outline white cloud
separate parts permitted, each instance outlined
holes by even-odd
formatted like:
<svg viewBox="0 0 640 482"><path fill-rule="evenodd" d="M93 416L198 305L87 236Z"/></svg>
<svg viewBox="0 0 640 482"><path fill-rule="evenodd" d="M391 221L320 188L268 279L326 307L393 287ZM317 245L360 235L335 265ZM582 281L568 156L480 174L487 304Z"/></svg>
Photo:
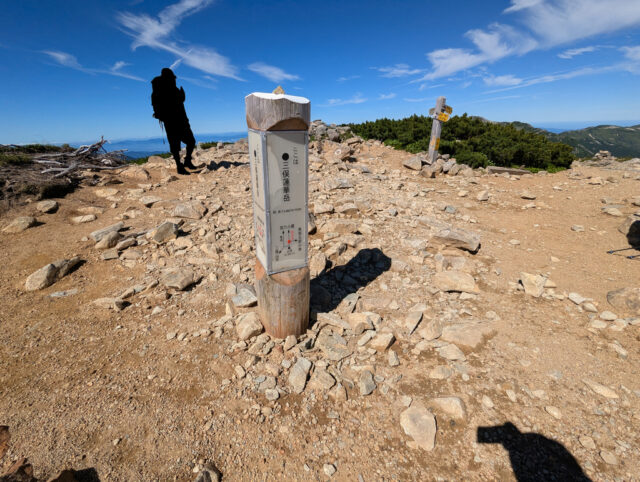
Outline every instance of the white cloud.
<svg viewBox="0 0 640 482"><path fill-rule="evenodd" d="M354 75L350 76L343 76L338 78L337 81L339 82L343 82L360 78L360 75Z"/></svg>
<svg viewBox="0 0 640 482"><path fill-rule="evenodd" d="M632 47L622 47L620 50L625 53L624 54L627 59L637 62L640 62L640 46L634 46Z"/></svg>
<svg viewBox="0 0 640 482"><path fill-rule="evenodd" d="M375 67L374 69L382 73L381 77L392 78L402 77L414 75L424 72L424 69L411 69L409 65L400 63L393 66L385 67Z"/></svg>
<svg viewBox="0 0 640 482"><path fill-rule="evenodd" d="M204 76L201 78L194 78L186 76L181 75L179 79L184 80L194 85L207 89L216 90L217 86L215 84L216 80L209 76Z"/></svg>
<svg viewBox="0 0 640 482"><path fill-rule="evenodd" d="M491 63L511 55L522 55L536 49L549 48L602 34L607 34L632 27L640 26L640 2L636 0L512 0L511 5L503 13L516 14L521 22L526 28L517 29L512 26L495 23L484 29L472 29L464 35L471 40L475 48L453 48L441 49L429 52L427 56L432 65L432 70L419 81L438 78L450 75L456 72Z"/></svg>
<svg viewBox="0 0 640 482"><path fill-rule="evenodd" d="M503 11L506 13L511 13L515 12L535 6L541 3L544 0L512 0L512 5Z"/></svg>
<svg viewBox="0 0 640 482"><path fill-rule="evenodd" d="M595 68L596 67L587 67L565 72L550 74L532 78L527 80L523 80L520 84L490 91L490 93L501 92L534 85L553 82L561 80L567 80L588 75L594 75L607 73L617 71L624 70L622 63L613 65Z"/></svg>
<svg viewBox="0 0 640 482"><path fill-rule="evenodd" d="M380 94L378 98L380 100L387 100L395 98L398 95L395 93L391 93L387 94Z"/></svg>
<svg viewBox="0 0 640 482"><path fill-rule="evenodd" d="M274 82L280 82L284 80L288 80L292 81L299 80L300 76L287 73L283 70L277 67L268 65L262 62L256 62L249 65L248 69Z"/></svg>
<svg viewBox="0 0 640 482"><path fill-rule="evenodd" d="M497 76L490 75L483 78L484 83L489 86L511 86L521 84L523 80L511 74L507 75Z"/></svg>
<svg viewBox="0 0 640 482"><path fill-rule="evenodd" d="M587 47L579 48L565 50L558 55L559 58L566 59L570 59L576 56L595 51L597 47L591 46Z"/></svg>
<svg viewBox="0 0 640 482"><path fill-rule="evenodd" d="M427 102L433 102L435 105L435 99L430 97L425 97L421 98L404 98L403 100L406 102L416 103Z"/></svg>
<svg viewBox="0 0 640 482"><path fill-rule="evenodd" d="M144 79L134 75L122 72L122 68L131 64L122 61L118 61L109 69L103 69L87 68L81 65L75 56L66 52L56 51L41 51L61 65L72 69L91 74L106 74L125 78L138 81L144 81Z"/></svg>
<svg viewBox="0 0 640 482"><path fill-rule="evenodd" d="M87 71L79 63L74 55L59 51L41 51L50 57L54 60L61 65L78 70L83 71Z"/></svg>
<svg viewBox="0 0 640 482"><path fill-rule="evenodd" d="M352 104L358 104L366 102L368 99L362 97L362 93L357 93L350 99L342 99L336 98L328 100L326 106L338 106Z"/></svg>
<svg viewBox="0 0 640 482"><path fill-rule="evenodd" d="M480 103L496 101L511 99L521 98L523 96L517 95L506 95L504 96L500 96L488 98L480 99L473 101L472 101L467 102L473 104L476 103Z"/></svg>
<svg viewBox="0 0 640 482"><path fill-rule="evenodd" d="M436 50L426 54L434 69L418 81L430 80L450 75L460 71L472 68L485 63L491 63L510 55L521 55L534 49L537 44L535 40L529 36L517 31L511 26L495 23L487 30L475 29L469 31L464 35L469 38L477 49L473 51L468 49L454 48Z"/></svg>
<svg viewBox="0 0 640 482"><path fill-rule="evenodd" d="M230 63L229 59L217 53L213 48L181 44L171 39L171 35L180 24L183 19L209 6L213 0L181 0L177 3L173 4L160 11L156 19L146 14L136 14L124 12L118 14L117 19L125 29L126 33L135 39L131 46L133 50L143 46L158 50L163 50L171 53L188 65L209 74L241 80L237 74L237 68Z"/></svg>
<svg viewBox="0 0 640 482"><path fill-rule="evenodd" d="M445 85L446 84L439 83L441 84L434 84L424 83L419 86L419 91L441 87Z"/></svg>
<svg viewBox="0 0 640 482"><path fill-rule="evenodd" d="M633 0L546 0L534 4L522 10L523 22L539 39L541 46L550 47L605 33L609 33L640 25L640 2Z"/></svg>

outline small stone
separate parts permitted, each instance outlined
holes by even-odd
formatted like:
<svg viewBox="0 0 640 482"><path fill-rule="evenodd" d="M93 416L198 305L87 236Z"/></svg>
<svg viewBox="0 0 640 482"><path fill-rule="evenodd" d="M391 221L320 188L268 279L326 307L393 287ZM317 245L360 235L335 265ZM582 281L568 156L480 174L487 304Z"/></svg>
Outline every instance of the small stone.
<svg viewBox="0 0 640 482"><path fill-rule="evenodd" d="M275 401L279 399L280 395L280 394L277 389L266 389L265 392L265 397L270 401Z"/></svg>
<svg viewBox="0 0 640 482"><path fill-rule="evenodd" d="M95 221L97 218L94 214L90 214L88 215L76 216L71 218L70 220L72 224L81 224Z"/></svg>
<svg viewBox="0 0 640 482"><path fill-rule="evenodd" d="M453 369L445 365L441 365L433 368L429 373L429 378L437 380L442 380L447 379L453 375L454 373Z"/></svg>
<svg viewBox="0 0 640 482"><path fill-rule="evenodd" d="M121 311L127 306L127 302L119 298L103 297L105 298L100 298L93 301L93 303L102 308L109 309L116 311Z"/></svg>
<svg viewBox="0 0 640 482"><path fill-rule="evenodd" d="M535 200L537 196L527 191L523 192L520 196L522 199L529 200Z"/></svg>
<svg viewBox="0 0 640 482"><path fill-rule="evenodd" d="M481 400L482 404L485 408L490 409L494 408L494 404L490 397L486 396L488 395L483 395Z"/></svg>
<svg viewBox="0 0 640 482"><path fill-rule="evenodd" d="M358 335L363 333L364 331L374 329L374 317L370 316L370 312L361 312L357 313L350 313L347 319L351 329L354 334Z"/></svg>
<svg viewBox="0 0 640 482"><path fill-rule="evenodd" d="M302 393L306 385L307 377L313 363L305 358L300 357L292 367L289 374L288 381L289 385L291 386L294 393Z"/></svg>
<svg viewBox="0 0 640 482"><path fill-rule="evenodd" d="M202 202L198 201L193 201L191 202L178 204L174 209L173 216L176 217L198 220L202 218L206 213L207 209Z"/></svg>
<svg viewBox="0 0 640 482"><path fill-rule="evenodd" d="M56 276L58 271L53 264L48 264L43 267L30 275L26 280L25 287L27 291L33 291L43 289L51 285L55 282Z"/></svg>
<svg viewBox="0 0 640 482"><path fill-rule="evenodd" d="M525 294L538 298L544 293L546 278L540 275L535 275L523 272L520 272L520 281L524 288Z"/></svg>
<svg viewBox="0 0 640 482"><path fill-rule="evenodd" d="M592 437L588 436L580 436L578 440L579 440L580 444L584 447L591 450L595 450L596 449L596 445Z"/></svg>
<svg viewBox="0 0 640 482"><path fill-rule="evenodd" d="M90 233L90 237L92 238L95 243L99 242L103 237L112 232L121 230L125 227L123 222L120 222L97 230Z"/></svg>
<svg viewBox="0 0 640 482"><path fill-rule="evenodd" d="M405 433L412 438L416 446L426 451L430 451L434 449L435 445L436 431L436 420L433 414L430 412L419 403L416 402L400 414L400 423Z"/></svg>
<svg viewBox="0 0 640 482"><path fill-rule="evenodd" d="M247 340L262 333L263 327L259 320L257 313L253 312L241 314L236 322L236 329L238 336L241 340Z"/></svg>
<svg viewBox="0 0 640 482"><path fill-rule="evenodd" d="M402 164L405 167L412 170L419 171L422 169L422 161L420 157L416 156L410 158L403 161Z"/></svg>
<svg viewBox="0 0 640 482"><path fill-rule="evenodd" d="M453 270L436 273L432 279L434 285L440 290L449 292L451 291L471 293L475 294L480 293L480 291L475 281L471 275L465 272Z"/></svg>
<svg viewBox="0 0 640 482"><path fill-rule="evenodd" d="M139 202L145 206L146 207L150 207L154 204L158 202L162 201L162 199L156 196L148 195L150 196L144 196L140 198L139 197Z"/></svg>
<svg viewBox="0 0 640 482"><path fill-rule="evenodd" d="M168 332L166 336L166 340L169 341L173 339L177 336L177 333L175 332Z"/></svg>
<svg viewBox="0 0 640 482"><path fill-rule="evenodd" d="M546 406L544 410L556 419L560 420L562 418L562 414L558 408L554 406Z"/></svg>
<svg viewBox="0 0 640 482"><path fill-rule="evenodd" d="M326 476L331 477L335 474L337 469L336 468L333 464L324 464L323 467L323 472L324 472Z"/></svg>
<svg viewBox="0 0 640 482"><path fill-rule="evenodd" d="M610 305L624 313L628 313L634 316L640 316L640 287L628 287L612 291L607 293L607 300Z"/></svg>
<svg viewBox="0 0 640 482"><path fill-rule="evenodd" d="M346 340L338 334L330 334L325 330L320 333L314 345L319 348L329 360L337 362L351 355L352 351L348 346Z"/></svg>
<svg viewBox="0 0 640 482"><path fill-rule="evenodd" d="M244 378L246 376L246 372L244 368L242 366L238 365L237 364L234 368L234 372L235 372L237 378L240 379Z"/></svg>
<svg viewBox="0 0 640 482"><path fill-rule="evenodd" d="M400 365L400 361L398 355L395 350L390 350L388 353L388 362L389 366L394 367Z"/></svg>
<svg viewBox="0 0 640 482"><path fill-rule="evenodd" d="M604 311L599 315L602 320L609 321L614 321L618 318L616 314L615 314L610 311Z"/></svg>
<svg viewBox="0 0 640 482"><path fill-rule="evenodd" d="M364 396L368 395L372 393L376 387L376 384L374 380L373 375L370 370L363 370L360 374L358 384L359 390L361 395Z"/></svg>
<svg viewBox="0 0 640 482"><path fill-rule="evenodd" d="M467 358L464 354L455 344L449 344L437 349L438 354L442 357L448 360L453 361L460 360L464 360Z"/></svg>
<svg viewBox="0 0 640 482"><path fill-rule="evenodd" d="M258 301L256 296L254 292L246 287L242 287L232 299L233 304L237 307L244 308L249 307L256 306Z"/></svg>
<svg viewBox="0 0 640 482"><path fill-rule="evenodd" d="M389 332L380 332L369 342L369 346L379 352L387 350L391 346L395 340L394 334Z"/></svg>
<svg viewBox="0 0 640 482"><path fill-rule="evenodd" d="M481 202L490 200L489 199L489 192L486 190L482 190L476 197L476 199Z"/></svg>
<svg viewBox="0 0 640 482"><path fill-rule="evenodd" d="M178 233L178 225L168 221L165 221L157 227L151 232L151 238L155 243L159 244L163 244L170 240L175 239Z"/></svg>
<svg viewBox="0 0 640 482"><path fill-rule="evenodd" d="M161 278L162 284L168 288L173 288L182 291L194 284L197 280L193 271L187 268L173 268L164 272L163 276ZM126 250L125 254L131 252Z"/></svg>
<svg viewBox="0 0 640 482"><path fill-rule="evenodd" d="M569 300L571 301L577 305L579 305L588 300L577 293L573 292L570 292L568 296Z"/></svg>
<svg viewBox="0 0 640 482"><path fill-rule="evenodd" d="M572 231L577 232L584 232L585 229L584 228L582 225L573 225L571 228Z"/></svg>
<svg viewBox="0 0 640 482"><path fill-rule="evenodd" d="M583 383L590 387L593 392L602 396L609 399L615 399L619 398L616 392L609 388L605 386L591 380L585 379L584 378Z"/></svg>
<svg viewBox="0 0 640 482"><path fill-rule="evenodd" d="M455 419L462 420L466 419L466 408L464 402L458 397L439 397L431 400L430 405Z"/></svg>
<svg viewBox="0 0 640 482"><path fill-rule="evenodd" d="M292 335L288 335L285 340L284 345L283 347L284 351L288 351L292 348L297 344L297 340L296 336Z"/></svg>
<svg viewBox="0 0 640 482"><path fill-rule="evenodd" d="M425 340L430 341L439 338L442 334L443 329L441 321L439 319L435 319L423 324L419 331L418 329L418 334Z"/></svg>
<svg viewBox="0 0 640 482"><path fill-rule="evenodd" d="M617 457L611 452L606 450L601 450L600 455L602 459L606 464L611 465L617 465L618 463Z"/></svg>
<svg viewBox="0 0 640 482"><path fill-rule="evenodd" d="M95 248L105 250L103 249L108 249L112 248L116 246L121 237L120 233L117 231L113 231L103 236L99 242L96 243Z"/></svg>
<svg viewBox="0 0 640 482"><path fill-rule="evenodd" d="M314 254L309 261L310 276L315 278L324 271L327 265L327 258L325 254L321 252Z"/></svg>
<svg viewBox="0 0 640 482"><path fill-rule="evenodd" d="M52 200L43 200L36 205L36 209L40 212L45 213L52 213L58 210L59 205L56 201Z"/></svg>

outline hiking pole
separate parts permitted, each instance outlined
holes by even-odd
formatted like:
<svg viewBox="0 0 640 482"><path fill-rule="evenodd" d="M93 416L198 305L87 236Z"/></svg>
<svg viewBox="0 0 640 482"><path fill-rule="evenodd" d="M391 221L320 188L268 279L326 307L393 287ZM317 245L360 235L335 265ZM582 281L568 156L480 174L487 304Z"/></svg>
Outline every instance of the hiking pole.
<svg viewBox="0 0 640 482"><path fill-rule="evenodd" d="M164 139L165 135L164 130L163 123L160 119L159 122L159 124L161 128L162 133L162 137L163 145L165 144L165 140Z"/></svg>

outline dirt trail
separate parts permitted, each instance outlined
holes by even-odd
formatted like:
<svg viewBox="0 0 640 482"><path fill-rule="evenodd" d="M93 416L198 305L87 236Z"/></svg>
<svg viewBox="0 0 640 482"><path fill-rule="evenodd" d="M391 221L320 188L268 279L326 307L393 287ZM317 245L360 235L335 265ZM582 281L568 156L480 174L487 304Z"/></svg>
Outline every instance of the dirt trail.
<svg viewBox="0 0 640 482"><path fill-rule="evenodd" d="M200 152L196 160L212 168L173 180L170 167L160 160L121 174L102 174L97 187L83 187L61 199L55 214L38 213L34 201L2 213L0 227L20 216L35 216L41 224L16 234L0 233L2 305L0 309L0 425L10 426L11 445L0 467L28 455L38 478L52 477L65 467L94 468L102 481L193 480L205 462L213 462L228 480L327 480L334 467L334 480L515 480L515 474L535 474L540 479L576 475L572 462L592 480L640 480L640 316L609 305L607 292L640 285L640 261L606 251L629 246L617 226L640 208L632 202L640 193L639 172L583 166L564 172L517 177L486 175L425 178L401 165L411 155L367 141L357 145L349 163L334 161L329 142L321 155L311 150L310 205L331 204L334 212L316 215L317 232L310 235L310 257L323 251L329 263L320 285L341 319L348 319L345 297L357 290L356 312L374 312L381 317L375 333L393 332L396 340L387 351L376 351L348 329L341 334L352 354L340 362L333 362L318 340L326 333L340 336L342 330L318 324L291 349L263 335L240 343L235 326L239 315L255 308L234 308L231 298L243 284L252 284L254 262L248 156L237 145ZM434 450L416 447L401 425L400 415L410 404L427 406L437 422ZM423 218L431 218L481 235L481 246L476 254L433 244L434 228ZM38 291L25 291L26 277L49 262L79 256L85 263L52 285ZM104 261L89 233L123 220L125 237L133 234L137 244ZM183 203L208 208L202 219L185 219L178 237L156 246L146 233L168 219L178 222L173 209ZM436 274L453 269L471 274L480 293L462 294L437 289ZM302 394L292 393L288 381L291 365L301 356L313 361L311 376ZM518 284L522 271L549 279L541 297L526 295ZM429 339L423 328L463 326L471 340ZM168 268L190 272L197 282L183 290L164 286ZM96 298L118 298L132 286L135 292L121 311L95 305ZM458 397L465 407L462 416L433 402L437 397ZM360 394L363 372L374 374L375 390L369 395ZM334 220L353 221L355 232L331 234ZM423 317L413 335L406 332L407 316L417 310ZM70 220L91 206L97 220L75 225ZM340 269L365 249L380 256ZM329 372L335 386L314 385L314 376ZM458 346L463 356L448 360L442 350ZM623 217L603 213L602 207L615 205ZM570 292L589 299L579 305L567 299ZM389 364L389 350L398 354L399 366ZM278 400L267 400L267 390L278 390ZM161 198L145 208L144 195ZM606 310L617 315L611 320L600 320ZM478 194L487 190L489 201L477 201ZM339 189L334 180L347 181Z"/></svg>

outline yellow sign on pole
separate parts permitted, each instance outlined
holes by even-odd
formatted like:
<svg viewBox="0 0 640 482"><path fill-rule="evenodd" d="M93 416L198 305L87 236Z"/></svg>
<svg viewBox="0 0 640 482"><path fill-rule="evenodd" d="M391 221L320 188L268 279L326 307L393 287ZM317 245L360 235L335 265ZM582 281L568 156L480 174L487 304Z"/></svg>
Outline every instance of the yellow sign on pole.
<svg viewBox="0 0 640 482"><path fill-rule="evenodd" d="M450 116L448 113L442 112L436 116L436 119L442 122L446 122L449 120Z"/></svg>

